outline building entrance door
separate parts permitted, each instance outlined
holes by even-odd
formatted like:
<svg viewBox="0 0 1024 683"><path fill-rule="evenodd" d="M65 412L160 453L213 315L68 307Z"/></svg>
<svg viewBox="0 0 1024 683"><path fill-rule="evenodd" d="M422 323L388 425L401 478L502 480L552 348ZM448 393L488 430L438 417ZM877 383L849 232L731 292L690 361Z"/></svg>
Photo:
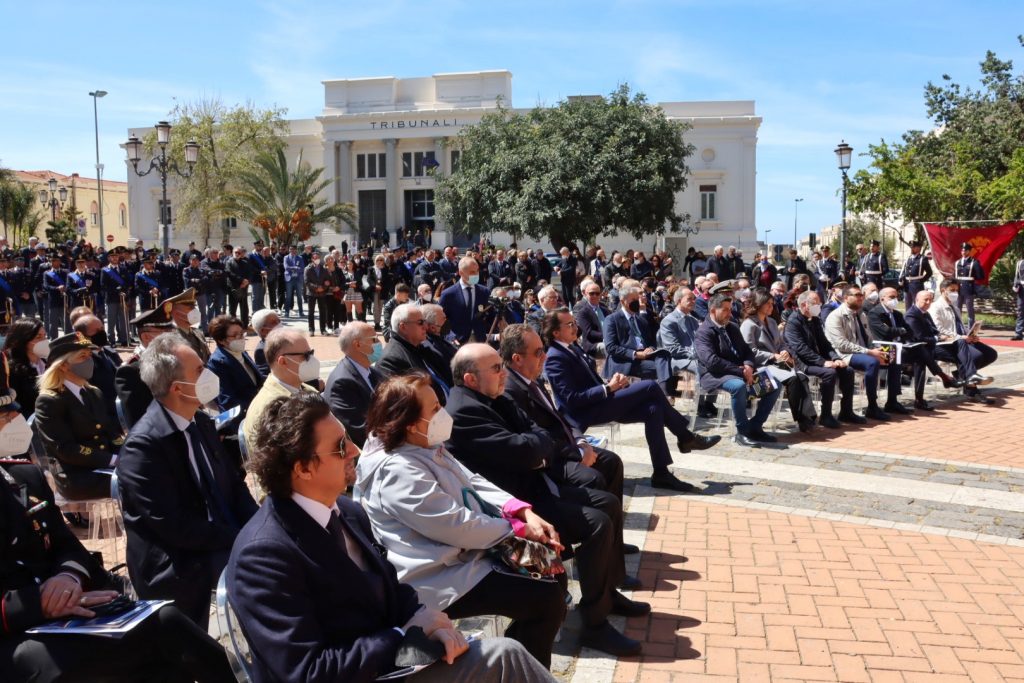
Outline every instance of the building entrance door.
<svg viewBox="0 0 1024 683"><path fill-rule="evenodd" d="M358 192L359 236L359 246L370 244L370 234L375 231L379 233L382 228L393 226L386 226L386 190L364 190Z"/></svg>

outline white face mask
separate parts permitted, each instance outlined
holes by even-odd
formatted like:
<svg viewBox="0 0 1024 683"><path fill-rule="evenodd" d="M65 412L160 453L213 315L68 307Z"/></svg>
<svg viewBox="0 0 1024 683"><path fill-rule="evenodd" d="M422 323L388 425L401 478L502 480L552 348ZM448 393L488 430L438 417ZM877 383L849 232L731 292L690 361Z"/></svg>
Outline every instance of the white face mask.
<svg viewBox="0 0 1024 683"><path fill-rule="evenodd" d="M31 428L23 416L19 414L0 430L0 457L10 457L24 454L30 449L33 433Z"/></svg>
<svg viewBox="0 0 1024 683"><path fill-rule="evenodd" d="M187 318L190 325L193 326L199 325L201 321L201 311L197 308L192 308L188 313Z"/></svg>
<svg viewBox="0 0 1024 683"><path fill-rule="evenodd" d="M195 383L191 383L182 381L178 381L179 384L184 384L196 387L194 398L204 405L215 400L220 392L220 386L219 377L208 368L204 368Z"/></svg>
<svg viewBox="0 0 1024 683"><path fill-rule="evenodd" d="M444 409L440 409L429 421L423 418L419 420L428 422L428 427L426 433L418 432L427 439L428 445L432 447L440 445L451 437L453 423L453 419Z"/></svg>
<svg viewBox="0 0 1024 683"><path fill-rule="evenodd" d="M242 353L245 349L245 339L237 339L229 342L228 347L230 350L236 353Z"/></svg>
<svg viewBox="0 0 1024 683"><path fill-rule="evenodd" d="M298 373L300 381L305 382L319 379L320 373L320 360L313 356L299 364Z"/></svg>
<svg viewBox="0 0 1024 683"><path fill-rule="evenodd" d="M876 292L871 292L866 296L866 300L873 303L878 301L879 297L878 293Z"/></svg>
<svg viewBox="0 0 1024 683"><path fill-rule="evenodd" d="M422 300L426 302L430 302L432 299L432 293L428 292L429 293L425 293L422 297Z"/></svg>
<svg viewBox="0 0 1024 683"><path fill-rule="evenodd" d="M813 304L809 306L808 311L812 317L816 317L820 315L821 311L821 304Z"/></svg>
<svg viewBox="0 0 1024 683"><path fill-rule="evenodd" d="M956 306L958 302L958 292L947 292L946 296L951 306Z"/></svg>
<svg viewBox="0 0 1024 683"><path fill-rule="evenodd" d="M898 298L890 298L883 301L883 305L890 310L895 310L898 304Z"/></svg>
<svg viewBox="0 0 1024 683"><path fill-rule="evenodd" d="M50 351L49 341L45 338L34 343L32 351L35 355L43 359L48 358Z"/></svg>

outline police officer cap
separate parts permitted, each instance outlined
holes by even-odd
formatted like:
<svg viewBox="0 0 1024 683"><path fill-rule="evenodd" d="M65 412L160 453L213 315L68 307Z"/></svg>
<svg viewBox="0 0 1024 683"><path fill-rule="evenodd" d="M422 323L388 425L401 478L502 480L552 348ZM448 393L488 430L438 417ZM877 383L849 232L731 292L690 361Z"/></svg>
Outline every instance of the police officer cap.
<svg viewBox="0 0 1024 683"><path fill-rule="evenodd" d="M736 280L728 279L715 285L708 291L712 295L722 292L728 293L732 292L736 284Z"/></svg>
<svg viewBox="0 0 1024 683"><path fill-rule="evenodd" d="M75 353L82 350L95 350L99 347L96 346L80 332L75 332L56 338L50 345L49 355L47 358L47 365L51 366L56 362L71 354Z"/></svg>
<svg viewBox="0 0 1024 683"><path fill-rule="evenodd" d="M833 289L840 289L845 288L849 284L844 281L835 282L832 286Z"/></svg>
<svg viewBox="0 0 1024 683"><path fill-rule="evenodd" d="M917 240L911 240L909 244L911 248L919 247L923 246L921 242Z"/></svg>
<svg viewBox="0 0 1024 683"><path fill-rule="evenodd" d="M870 241L871 246L880 246L880 244L879 240L871 240L871 243Z"/></svg>
<svg viewBox="0 0 1024 683"><path fill-rule="evenodd" d="M194 306L196 305L195 288L191 287L182 292L161 302L160 307L170 304L172 306L175 304L186 304Z"/></svg>
<svg viewBox="0 0 1024 683"><path fill-rule="evenodd" d="M169 328L173 326L170 316L170 309L173 305L168 307L160 306L140 314L131 320L130 324L140 327L165 327Z"/></svg>
<svg viewBox="0 0 1024 683"><path fill-rule="evenodd" d="M973 249L973 247L970 243L966 242L962 243L961 248L963 250L968 250L968 251Z"/></svg>

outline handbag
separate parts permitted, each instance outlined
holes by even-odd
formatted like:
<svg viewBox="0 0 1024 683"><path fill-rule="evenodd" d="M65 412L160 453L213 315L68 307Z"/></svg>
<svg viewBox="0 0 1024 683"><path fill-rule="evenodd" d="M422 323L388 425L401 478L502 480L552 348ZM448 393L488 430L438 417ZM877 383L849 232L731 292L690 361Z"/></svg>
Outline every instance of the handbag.
<svg viewBox="0 0 1024 683"><path fill-rule="evenodd" d="M496 571L539 580L554 581L556 576L565 573L565 569L559 556L556 552L542 543L514 536L510 536L488 549L487 553L493 558ZM474 498L483 514L496 518L502 518L501 511L495 506L483 500L476 491L465 486L462 490L464 505L470 509L469 498Z"/></svg>

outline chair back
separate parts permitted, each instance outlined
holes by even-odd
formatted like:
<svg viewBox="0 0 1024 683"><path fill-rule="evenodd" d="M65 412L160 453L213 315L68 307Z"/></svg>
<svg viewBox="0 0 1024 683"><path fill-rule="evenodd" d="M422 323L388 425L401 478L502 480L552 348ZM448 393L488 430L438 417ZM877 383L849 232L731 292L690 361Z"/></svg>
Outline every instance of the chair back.
<svg viewBox="0 0 1024 683"><path fill-rule="evenodd" d="M127 419L124 410L121 398L116 396L115 401L116 416L123 431L127 432L128 428Z"/></svg>
<svg viewBox="0 0 1024 683"><path fill-rule="evenodd" d="M249 456L244 431L244 418L239 424L237 432L237 437L241 458L243 463L247 462Z"/></svg>
<svg viewBox="0 0 1024 683"><path fill-rule="evenodd" d="M220 575L215 595L216 615L220 633L220 640L225 649L232 670L238 683L248 683L253 680L251 672L253 661L251 650L230 603L226 587L226 568Z"/></svg>

